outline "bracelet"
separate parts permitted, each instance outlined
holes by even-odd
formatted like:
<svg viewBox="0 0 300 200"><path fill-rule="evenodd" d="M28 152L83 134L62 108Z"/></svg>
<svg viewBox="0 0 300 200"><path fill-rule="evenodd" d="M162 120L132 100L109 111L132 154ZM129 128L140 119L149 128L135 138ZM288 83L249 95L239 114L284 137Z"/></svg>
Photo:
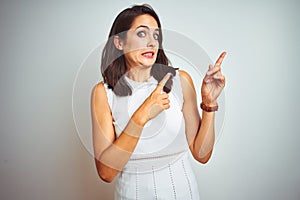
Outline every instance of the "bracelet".
<svg viewBox="0 0 300 200"><path fill-rule="evenodd" d="M218 110L218 105L211 107L207 106L202 102L200 105L201 109L207 112L213 112Z"/></svg>

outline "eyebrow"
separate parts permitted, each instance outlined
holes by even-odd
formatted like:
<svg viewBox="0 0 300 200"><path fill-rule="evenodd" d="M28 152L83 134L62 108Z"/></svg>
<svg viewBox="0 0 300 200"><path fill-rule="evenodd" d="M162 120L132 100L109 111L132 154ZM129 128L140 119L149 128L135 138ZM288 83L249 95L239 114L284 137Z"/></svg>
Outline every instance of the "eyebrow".
<svg viewBox="0 0 300 200"><path fill-rule="evenodd" d="M145 28L149 30L151 29L147 26L145 25L141 25L139 26L134 30L137 30L139 28ZM155 31L159 31L159 28L156 28Z"/></svg>

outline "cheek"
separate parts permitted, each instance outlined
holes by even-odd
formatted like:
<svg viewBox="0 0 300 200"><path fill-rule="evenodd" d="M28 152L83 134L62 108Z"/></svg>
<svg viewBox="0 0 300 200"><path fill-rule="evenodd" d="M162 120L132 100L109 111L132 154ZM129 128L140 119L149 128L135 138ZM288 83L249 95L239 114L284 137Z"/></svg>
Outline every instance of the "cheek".
<svg viewBox="0 0 300 200"><path fill-rule="evenodd" d="M139 60L140 60L141 51L138 49L140 49L138 45L130 45L129 47L128 45L126 51L124 48L125 58L128 60L136 62Z"/></svg>
<svg viewBox="0 0 300 200"><path fill-rule="evenodd" d="M131 46L131 50L134 51L138 51L144 49L146 46L145 42L142 40L137 40L133 42Z"/></svg>
<svg viewBox="0 0 300 200"><path fill-rule="evenodd" d="M145 38L140 38L136 36L132 37L131 37L130 41L129 39L127 43L128 45L128 50L132 51L136 51L145 49L147 46L147 39Z"/></svg>

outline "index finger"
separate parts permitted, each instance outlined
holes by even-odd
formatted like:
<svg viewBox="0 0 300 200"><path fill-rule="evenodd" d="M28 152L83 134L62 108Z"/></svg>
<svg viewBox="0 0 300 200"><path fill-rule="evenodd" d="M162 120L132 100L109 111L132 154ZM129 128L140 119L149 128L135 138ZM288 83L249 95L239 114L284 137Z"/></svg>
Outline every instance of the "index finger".
<svg viewBox="0 0 300 200"><path fill-rule="evenodd" d="M220 66L226 54L226 52L222 52L215 64L216 65Z"/></svg>
<svg viewBox="0 0 300 200"><path fill-rule="evenodd" d="M171 73L167 73L163 78L158 84L157 88L155 89L159 90L162 90L166 83L169 79L171 75Z"/></svg>

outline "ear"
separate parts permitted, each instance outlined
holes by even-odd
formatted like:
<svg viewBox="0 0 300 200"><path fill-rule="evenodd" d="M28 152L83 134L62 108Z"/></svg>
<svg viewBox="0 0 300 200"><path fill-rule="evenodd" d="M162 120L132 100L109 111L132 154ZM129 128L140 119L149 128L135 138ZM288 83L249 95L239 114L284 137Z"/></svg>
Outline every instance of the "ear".
<svg viewBox="0 0 300 200"><path fill-rule="evenodd" d="M118 36L114 36L114 43L115 47L119 50L123 50L123 45L124 43L122 39Z"/></svg>

